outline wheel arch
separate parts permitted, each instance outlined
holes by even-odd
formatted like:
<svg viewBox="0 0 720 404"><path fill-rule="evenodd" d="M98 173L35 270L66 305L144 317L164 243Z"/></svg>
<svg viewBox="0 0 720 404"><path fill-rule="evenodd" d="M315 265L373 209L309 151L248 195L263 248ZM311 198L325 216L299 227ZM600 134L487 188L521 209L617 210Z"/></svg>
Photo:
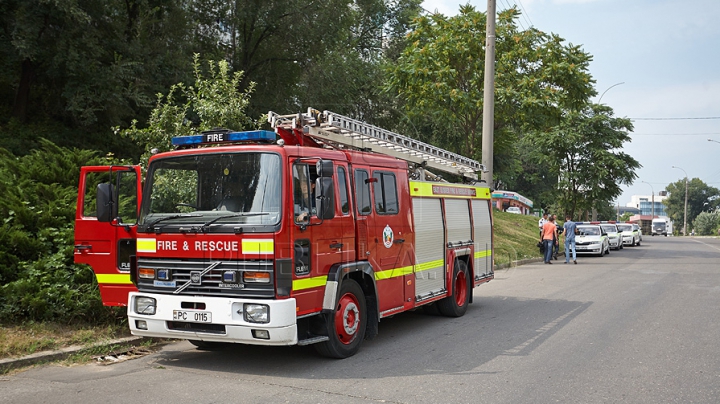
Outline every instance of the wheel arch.
<svg viewBox="0 0 720 404"><path fill-rule="evenodd" d="M365 261L346 263L334 264L328 273L322 309L322 313L332 313L338 302L338 293L341 289L342 284L346 279L351 279L358 283L365 296L367 311L367 325L365 339L372 339L377 335L380 316L376 284L374 276L374 271L371 264Z"/></svg>

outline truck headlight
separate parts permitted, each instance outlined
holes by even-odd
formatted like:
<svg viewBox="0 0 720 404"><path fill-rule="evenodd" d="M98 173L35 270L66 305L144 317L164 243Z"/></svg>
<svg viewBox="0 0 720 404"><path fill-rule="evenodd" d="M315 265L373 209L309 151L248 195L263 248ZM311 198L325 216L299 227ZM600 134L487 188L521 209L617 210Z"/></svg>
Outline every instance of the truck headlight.
<svg viewBox="0 0 720 404"><path fill-rule="evenodd" d="M259 304L246 303L243 310L244 312L244 319L249 322L258 323L269 323L269 305Z"/></svg>
<svg viewBox="0 0 720 404"><path fill-rule="evenodd" d="M156 299L148 297L140 296L135 296L134 301L135 312L138 314L149 315L154 315L156 312Z"/></svg>

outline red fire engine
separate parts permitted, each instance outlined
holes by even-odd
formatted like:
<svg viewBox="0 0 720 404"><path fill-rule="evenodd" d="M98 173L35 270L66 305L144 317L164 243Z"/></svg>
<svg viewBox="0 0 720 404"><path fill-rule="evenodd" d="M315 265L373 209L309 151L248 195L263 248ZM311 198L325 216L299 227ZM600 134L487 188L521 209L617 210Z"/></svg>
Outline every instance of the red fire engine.
<svg viewBox="0 0 720 404"><path fill-rule="evenodd" d="M83 167L80 180L75 236L75 261L93 266L104 304L126 306L131 330L134 335L187 339L201 348L224 342L266 345L315 345L322 355L343 359L356 353L362 340L375 337L380 319L423 306L435 305L442 315L462 317L472 299L472 288L493 279L492 221L490 189L476 184L479 162L344 116L310 109L306 114L280 115L270 112L268 118L275 131L215 131L173 139L176 150L152 156L143 185L138 166ZM450 184L429 170L454 174L466 184Z"/></svg>

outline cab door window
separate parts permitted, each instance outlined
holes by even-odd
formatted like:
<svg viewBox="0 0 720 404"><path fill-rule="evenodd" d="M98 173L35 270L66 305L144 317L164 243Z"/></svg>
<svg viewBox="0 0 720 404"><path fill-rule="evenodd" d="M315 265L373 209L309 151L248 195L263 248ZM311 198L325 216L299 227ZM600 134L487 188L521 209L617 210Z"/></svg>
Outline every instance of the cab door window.
<svg viewBox="0 0 720 404"><path fill-rule="evenodd" d="M375 209L378 214L397 214L399 210L396 181L395 175L393 173L376 171L373 175L374 193Z"/></svg>
<svg viewBox="0 0 720 404"><path fill-rule="evenodd" d="M372 207L371 204L369 176L367 171L358 169L359 170L355 170L355 194L358 212L359 215L370 215Z"/></svg>
<svg viewBox="0 0 720 404"><path fill-rule="evenodd" d="M347 215L349 212L349 200L346 179L346 172L344 167L338 167L337 170L338 188L341 211L343 215Z"/></svg>

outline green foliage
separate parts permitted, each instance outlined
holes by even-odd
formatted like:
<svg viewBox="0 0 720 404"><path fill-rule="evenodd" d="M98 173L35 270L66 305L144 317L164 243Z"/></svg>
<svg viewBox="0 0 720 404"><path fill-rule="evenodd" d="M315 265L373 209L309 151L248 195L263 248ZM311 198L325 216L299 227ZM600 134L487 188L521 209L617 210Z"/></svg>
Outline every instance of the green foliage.
<svg viewBox="0 0 720 404"><path fill-rule="evenodd" d="M716 211L714 212L703 212L699 213L693 222L692 227L698 235L718 235L717 231L720 226L720 213Z"/></svg>
<svg viewBox="0 0 720 404"><path fill-rule="evenodd" d="M91 151L61 148L45 140L40 140L41 148L19 158L0 150L0 244L0 322L9 323L31 320L84 321L108 319L113 314L103 308L93 272L85 266L73 264L73 227L80 167L84 165L100 164L104 161Z"/></svg>
<svg viewBox="0 0 720 404"><path fill-rule="evenodd" d="M579 111L568 111L562 121L550 131L531 133L527 138L537 147L538 161L547 165L552 173L558 173L557 204L573 217L579 212L595 209L603 209L621 193L621 185L631 183L637 177L635 170L641 166L635 159L622 151L623 144L630 141L629 132L633 128L629 119L613 117L611 108L596 104L591 104Z"/></svg>
<svg viewBox="0 0 720 404"><path fill-rule="evenodd" d="M224 128L240 130L259 125L251 120L246 114L254 84L250 84L244 92L239 90L243 72L231 73L229 65L226 61L208 61L209 78L205 78L201 70L199 55L195 54L193 63L195 79L194 86L187 86L182 83L174 84L166 97L158 93L158 101L148 120L148 127L138 128L136 119L128 129L114 128L116 133L144 146L145 152L140 161L145 167L153 149L161 152L171 150L171 138L175 136L185 136L216 128Z"/></svg>
<svg viewBox="0 0 720 404"><path fill-rule="evenodd" d="M406 112L412 117L426 117L437 123L440 130L436 131L434 142L459 153L474 158L480 158L479 138L482 128L486 15L468 5L462 6L458 15L450 18L437 14L420 17L408 37L408 45L394 66L389 67L389 79L386 90L398 94L406 103ZM564 109L584 104L588 97L595 94L592 78L587 71L591 57L577 46L565 45L562 38L533 29L521 31L515 23L520 13L513 8L499 13L496 30L495 137L494 152L500 155L512 155L519 133L528 130L541 130L556 123Z"/></svg>
<svg viewBox="0 0 720 404"><path fill-rule="evenodd" d="M687 188L687 222L689 226L702 211L709 209L713 209L717 208L720 201L720 190L714 187L708 185L698 178L688 179ZM677 224L676 228L681 231L683 223L685 208L685 177L665 187L670 195L662 202L666 207L666 212L671 219ZM690 231L690 227L688 227L688 234Z"/></svg>

